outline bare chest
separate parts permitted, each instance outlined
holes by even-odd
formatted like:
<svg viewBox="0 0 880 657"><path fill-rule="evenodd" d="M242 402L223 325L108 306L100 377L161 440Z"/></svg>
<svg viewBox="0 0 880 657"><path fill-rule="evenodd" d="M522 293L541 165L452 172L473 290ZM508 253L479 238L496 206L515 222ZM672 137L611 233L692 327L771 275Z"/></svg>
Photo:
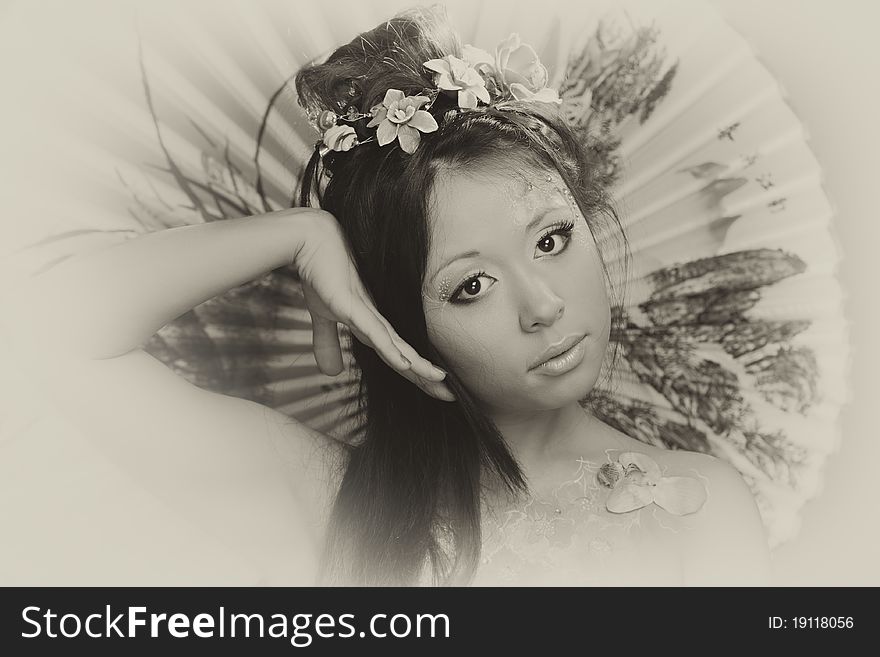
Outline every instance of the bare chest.
<svg viewBox="0 0 880 657"><path fill-rule="evenodd" d="M521 504L485 509L483 516L483 540L480 563L473 584L477 586L677 586L683 583L682 544L684 530L676 518L654 504L623 513L611 513L605 506L611 490L601 484L596 476L598 465L584 460L573 478L547 491L536 490L536 494Z"/></svg>

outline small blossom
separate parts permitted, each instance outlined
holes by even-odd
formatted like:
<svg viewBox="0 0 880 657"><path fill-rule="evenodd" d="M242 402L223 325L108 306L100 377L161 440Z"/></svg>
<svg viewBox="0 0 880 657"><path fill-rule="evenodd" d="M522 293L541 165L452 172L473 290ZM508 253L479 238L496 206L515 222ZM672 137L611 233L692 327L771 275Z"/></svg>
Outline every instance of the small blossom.
<svg viewBox="0 0 880 657"><path fill-rule="evenodd" d="M496 48L495 59L495 68L503 83L507 85L512 96L517 100L533 100L543 102L562 103L555 89L547 87L548 75L547 69L540 61L535 51L530 45L522 43L517 33L513 33Z"/></svg>
<svg viewBox="0 0 880 657"><path fill-rule="evenodd" d="M358 139L355 131L353 127L348 125L334 125L326 130L323 137L324 144L332 150L337 151L347 151L357 145Z"/></svg>
<svg viewBox="0 0 880 657"><path fill-rule="evenodd" d="M439 89L446 91L458 91L458 107L472 109L477 107L478 99L488 105L491 100L483 78L478 71L467 62L452 55L448 55L440 59L433 59L424 63L425 67L435 72L435 83Z"/></svg>
<svg viewBox="0 0 880 657"><path fill-rule="evenodd" d="M394 89L388 89L381 105L376 105L371 110L372 119L366 127L373 127L378 126L377 139L379 145L383 146L398 139L403 150L408 153L414 153L420 142L420 132L429 133L438 130L438 125L433 117L429 112L419 109L430 100L427 96L406 96L402 91Z"/></svg>

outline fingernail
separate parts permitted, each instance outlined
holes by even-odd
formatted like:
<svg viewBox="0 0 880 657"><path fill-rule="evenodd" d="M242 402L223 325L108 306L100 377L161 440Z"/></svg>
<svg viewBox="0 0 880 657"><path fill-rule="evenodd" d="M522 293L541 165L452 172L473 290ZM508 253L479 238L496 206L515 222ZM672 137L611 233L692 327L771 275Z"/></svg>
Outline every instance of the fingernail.
<svg viewBox="0 0 880 657"><path fill-rule="evenodd" d="M411 367L412 363L407 357L402 354L401 353L401 357L402 361L406 367Z"/></svg>
<svg viewBox="0 0 880 657"><path fill-rule="evenodd" d="M432 365L435 375L444 378L447 376L446 372L440 368Z"/></svg>

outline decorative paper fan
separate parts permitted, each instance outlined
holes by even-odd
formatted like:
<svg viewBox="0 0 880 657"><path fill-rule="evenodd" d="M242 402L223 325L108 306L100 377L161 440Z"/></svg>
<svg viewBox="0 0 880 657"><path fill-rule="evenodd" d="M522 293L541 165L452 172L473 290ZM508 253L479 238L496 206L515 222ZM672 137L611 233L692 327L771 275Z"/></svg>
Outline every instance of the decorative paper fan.
<svg viewBox="0 0 880 657"><path fill-rule="evenodd" d="M450 14L465 42L489 49L514 30L537 47L562 94L568 119L601 157L633 247L634 280L623 315L627 327L611 338L621 344L623 357L610 387L592 396L596 414L627 434L649 443L713 453L734 463L753 488L774 546L795 534L800 506L819 489L822 463L838 443L837 413L846 396L847 338L830 223L833 214L803 130L776 83L745 42L705 6L690 3L636 4L561 3L554 8L472 3L450 4ZM33 157L54 155L38 167L46 176L18 190L29 199L30 225L14 225L15 243L25 245L9 262L26 271L46 267L69 255L161 228L248 215L289 206L304 162L316 138L296 103L291 79L299 67L389 17L405 4L359 2L344 4L273 2L105 6L89 45L71 35L59 35L52 92L34 85L33 94L55 104L27 120L40 131L20 137ZM353 439L358 428L353 378L322 376L312 356L310 323L293 270L280 270L204 304L163 328L145 347L197 385L266 403L340 439Z"/></svg>

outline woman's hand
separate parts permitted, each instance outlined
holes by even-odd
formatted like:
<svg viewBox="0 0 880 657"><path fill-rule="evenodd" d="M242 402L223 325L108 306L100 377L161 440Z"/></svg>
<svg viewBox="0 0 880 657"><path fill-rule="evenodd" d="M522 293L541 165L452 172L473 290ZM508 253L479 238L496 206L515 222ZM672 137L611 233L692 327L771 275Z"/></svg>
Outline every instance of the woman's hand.
<svg viewBox="0 0 880 657"><path fill-rule="evenodd" d="M312 320L314 353L319 368L324 374L337 375L342 371L343 365L337 323L343 322L361 342L373 348L388 365L430 395L441 400L454 401L455 397L443 381L446 374L421 356L399 336L387 320L378 312L358 275L344 236L335 218L324 210L310 210L314 215L301 245L294 255L293 262L301 278L305 301Z"/></svg>

